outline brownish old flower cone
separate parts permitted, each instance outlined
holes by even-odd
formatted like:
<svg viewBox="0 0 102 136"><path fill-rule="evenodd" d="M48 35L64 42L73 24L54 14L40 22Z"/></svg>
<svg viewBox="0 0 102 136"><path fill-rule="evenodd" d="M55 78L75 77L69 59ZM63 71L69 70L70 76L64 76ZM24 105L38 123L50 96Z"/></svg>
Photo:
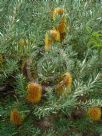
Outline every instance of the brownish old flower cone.
<svg viewBox="0 0 102 136"><path fill-rule="evenodd" d="M87 114L90 119L94 121L99 121L101 118L101 113L102 115L101 110L101 108L99 107L92 107L87 110Z"/></svg>
<svg viewBox="0 0 102 136"><path fill-rule="evenodd" d="M40 102L42 95L42 86L39 84L31 82L31 83L28 84L27 89L27 100L32 103L34 103L32 104L36 103Z"/></svg>
<svg viewBox="0 0 102 136"><path fill-rule="evenodd" d="M14 109L11 111L10 118L10 122L16 125L21 125L22 123L22 119L20 113L16 110L18 109Z"/></svg>
<svg viewBox="0 0 102 136"><path fill-rule="evenodd" d="M60 82L56 85L56 89L55 89L58 96L63 95L68 95L66 94L70 93L72 84L72 75L68 72L64 74L61 78Z"/></svg>

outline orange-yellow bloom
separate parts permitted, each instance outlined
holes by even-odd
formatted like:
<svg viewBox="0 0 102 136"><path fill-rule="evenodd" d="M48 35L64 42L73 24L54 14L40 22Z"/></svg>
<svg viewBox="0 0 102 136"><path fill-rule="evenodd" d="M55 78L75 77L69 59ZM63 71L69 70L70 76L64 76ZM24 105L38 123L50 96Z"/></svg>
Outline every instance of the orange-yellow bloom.
<svg viewBox="0 0 102 136"><path fill-rule="evenodd" d="M55 8L54 11L54 13L60 15L64 13L64 9L62 8Z"/></svg>
<svg viewBox="0 0 102 136"><path fill-rule="evenodd" d="M53 41L60 41L60 35L59 31L55 30L50 30L49 33Z"/></svg>
<svg viewBox="0 0 102 136"><path fill-rule="evenodd" d="M69 25L67 21L66 16L63 16L60 21L59 23L55 28L56 30L60 32L60 39L61 41L65 39L66 33L67 33L69 29Z"/></svg>
<svg viewBox="0 0 102 136"><path fill-rule="evenodd" d="M72 75L68 72L66 73L62 76L60 81L56 86L56 91L57 95L60 95L65 94L65 95L69 93L70 93L71 89L72 81Z"/></svg>
<svg viewBox="0 0 102 136"><path fill-rule="evenodd" d="M65 86L70 88L72 84L72 75L68 72L67 72L63 75L63 79Z"/></svg>
<svg viewBox="0 0 102 136"><path fill-rule="evenodd" d="M28 84L27 89L27 94L28 92L27 96L27 100L32 103L37 103L41 100L42 94L42 86L39 84L31 82L31 83Z"/></svg>
<svg viewBox="0 0 102 136"><path fill-rule="evenodd" d="M95 121L99 121L101 118L101 108L97 107L91 107L93 108L89 108L87 112L88 117L92 120Z"/></svg>
<svg viewBox="0 0 102 136"><path fill-rule="evenodd" d="M45 37L45 50L49 50L52 44L57 41L60 41L60 35L59 31L55 30L48 30L50 31L46 32Z"/></svg>
<svg viewBox="0 0 102 136"><path fill-rule="evenodd" d="M61 15L65 14L64 13L64 9L62 8L55 8L54 10L50 11L50 12L52 16L53 22L56 18L56 16Z"/></svg>
<svg viewBox="0 0 102 136"><path fill-rule="evenodd" d="M22 123L22 119L20 113L16 110L18 109L14 109L11 111L10 118L10 122L16 125L20 125Z"/></svg>
<svg viewBox="0 0 102 136"><path fill-rule="evenodd" d="M47 51L51 46L53 42L51 39L50 37L49 39L48 31L45 35L45 50Z"/></svg>
<svg viewBox="0 0 102 136"><path fill-rule="evenodd" d="M66 16L64 16L62 17L60 22L56 28L56 30L57 30L61 33L63 33L67 31L67 26L68 28L67 23Z"/></svg>

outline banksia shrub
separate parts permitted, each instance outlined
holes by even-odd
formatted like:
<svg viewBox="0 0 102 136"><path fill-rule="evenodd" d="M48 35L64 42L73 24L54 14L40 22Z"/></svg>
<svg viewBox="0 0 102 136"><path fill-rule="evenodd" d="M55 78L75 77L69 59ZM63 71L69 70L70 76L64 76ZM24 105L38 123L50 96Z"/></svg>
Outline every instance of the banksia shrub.
<svg viewBox="0 0 102 136"><path fill-rule="evenodd" d="M101 114L102 100L102 34L102 11L101 0L0 0L0 136L80 136L98 136L102 134ZM17 109L12 109L11 113L9 113L10 109L16 102L22 112ZM91 108L87 109L90 104Z"/></svg>
<svg viewBox="0 0 102 136"><path fill-rule="evenodd" d="M64 95L62 94L68 95L66 94L70 93L72 84L72 75L68 72L66 72L61 78L59 83L56 85L56 90L55 88L57 95Z"/></svg>
<svg viewBox="0 0 102 136"><path fill-rule="evenodd" d="M27 89L27 98L28 102L31 102L32 104L40 102L42 95L42 88L40 84L34 83L32 82L28 84Z"/></svg>
<svg viewBox="0 0 102 136"><path fill-rule="evenodd" d="M101 118L102 113L101 112L101 108L99 107L92 107L88 109L87 114L90 120L91 119L93 121L99 121Z"/></svg>
<svg viewBox="0 0 102 136"><path fill-rule="evenodd" d="M18 110L17 112L17 109L13 109L10 114L10 122L14 124L15 125L21 125L22 123L22 119L20 114Z"/></svg>

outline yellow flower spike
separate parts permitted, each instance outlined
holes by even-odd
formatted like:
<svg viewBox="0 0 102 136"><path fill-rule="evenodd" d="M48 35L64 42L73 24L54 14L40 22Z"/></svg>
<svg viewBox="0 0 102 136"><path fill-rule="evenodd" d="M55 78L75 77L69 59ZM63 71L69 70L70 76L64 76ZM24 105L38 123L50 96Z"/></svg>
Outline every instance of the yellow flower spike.
<svg viewBox="0 0 102 136"><path fill-rule="evenodd" d="M28 92L27 97L28 102L32 102L30 103L35 104L39 102L40 102L42 95L42 86L39 84L31 82L31 83L28 84L27 89L27 94Z"/></svg>
<svg viewBox="0 0 102 136"><path fill-rule="evenodd" d="M16 110L18 109L14 109L11 111L10 118L10 122L14 124L15 125L21 125L22 123L22 119L20 113Z"/></svg>
<svg viewBox="0 0 102 136"><path fill-rule="evenodd" d="M63 79L65 86L70 88L72 84L72 75L68 72L67 72L63 75Z"/></svg>
<svg viewBox="0 0 102 136"><path fill-rule="evenodd" d="M63 16L61 19L60 23L59 24L56 28L56 30L57 30L61 33L63 33L67 31L67 23L66 16Z"/></svg>
<svg viewBox="0 0 102 136"><path fill-rule="evenodd" d="M55 41L60 41L60 35L59 31L55 30L50 30L49 33L51 37L52 40Z"/></svg>
<svg viewBox="0 0 102 136"><path fill-rule="evenodd" d="M64 9L62 8L55 8L54 10L50 12L52 14L52 18L54 22L55 20L57 15L61 15L64 14Z"/></svg>
<svg viewBox="0 0 102 136"><path fill-rule="evenodd" d="M101 113L102 115L101 110L101 108L97 107L91 107L93 108L89 108L87 111L87 114L89 118L93 121L99 121L101 118Z"/></svg>
<svg viewBox="0 0 102 136"><path fill-rule="evenodd" d="M62 95L66 95L71 92L72 79L72 75L68 72L66 73L61 77L60 82L56 85L56 89L55 89L58 96Z"/></svg>
<svg viewBox="0 0 102 136"><path fill-rule="evenodd" d="M59 31L58 31L54 29L55 30L48 30L50 31L46 32L45 37L45 49L46 51L49 50L52 44L57 41L60 41L60 35Z"/></svg>
<svg viewBox="0 0 102 136"><path fill-rule="evenodd" d="M50 37L49 39L49 35L47 31L46 33L45 36L45 51L49 50L53 42L51 39Z"/></svg>
<svg viewBox="0 0 102 136"><path fill-rule="evenodd" d="M61 15L66 11L62 8L56 8L55 11L60 15Z"/></svg>
<svg viewBox="0 0 102 136"><path fill-rule="evenodd" d="M59 23L55 28L56 30L60 32L60 39L62 42L65 38L66 34L69 30L69 24L67 20L67 17L64 15L61 19Z"/></svg>

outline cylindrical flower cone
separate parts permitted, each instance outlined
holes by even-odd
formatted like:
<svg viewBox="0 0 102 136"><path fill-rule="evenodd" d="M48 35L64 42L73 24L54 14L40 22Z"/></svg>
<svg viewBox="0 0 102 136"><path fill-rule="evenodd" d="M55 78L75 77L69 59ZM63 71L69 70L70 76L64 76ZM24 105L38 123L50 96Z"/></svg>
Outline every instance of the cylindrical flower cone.
<svg viewBox="0 0 102 136"><path fill-rule="evenodd" d="M60 35L59 31L55 30L51 30L50 29L49 34L51 37L53 41L60 41Z"/></svg>
<svg viewBox="0 0 102 136"><path fill-rule="evenodd" d="M67 21L66 16L63 16L60 21L57 27L56 26L56 30L57 30L61 33L63 33L67 31Z"/></svg>
<svg viewBox="0 0 102 136"><path fill-rule="evenodd" d="M31 82L31 83L28 84L27 89L27 98L28 102L31 102L32 104L39 103L41 99L42 95L42 86L39 84Z"/></svg>
<svg viewBox="0 0 102 136"><path fill-rule="evenodd" d="M60 35L59 31L55 30L48 30L50 31L46 32L45 37L45 49L46 51L50 49L52 44L57 41L60 41Z"/></svg>
<svg viewBox="0 0 102 136"><path fill-rule="evenodd" d="M15 125L21 125L22 121L22 119L20 113L16 110L18 109L14 109L11 111L10 118L10 122L14 124Z"/></svg>
<svg viewBox="0 0 102 136"><path fill-rule="evenodd" d="M56 86L56 89L55 89L58 96L62 95L66 95L70 93L71 91L72 79L72 75L68 72L66 73L62 76L62 77L60 81Z"/></svg>
<svg viewBox="0 0 102 136"><path fill-rule="evenodd" d="M101 118L102 113L101 112L101 108L99 107L91 107L93 108L89 108L87 111L87 114L89 118L93 121L99 121Z"/></svg>
<svg viewBox="0 0 102 136"><path fill-rule="evenodd" d="M59 31L60 35L60 39L62 42L65 38L66 34L67 33L69 29L69 25L67 19L68 18L64 15L61 19L59 23L55 28L58 32Z"/></svg>
<svg viewBox="0 0 102 136"><path fill-rule="evenodd" d="M51 39L50 37L49 39L48 31L45 35L45 51L49 50L53 42Z"/></svg>
<svg viewBox="0 0 102 136"><path fill-rule="evenodd" d="M63 79L65 86L70 88L72 84L72 75L68 72L67 72L63 75Z"/></svg>
<svg viewBox="0 0 102 136"><path fill-rule="evenodd" d="M64 13L64 9L62 8L55 8L54 10L50 11L51 17L54 22L56 18L58 15L63 15Z"/></svg>

